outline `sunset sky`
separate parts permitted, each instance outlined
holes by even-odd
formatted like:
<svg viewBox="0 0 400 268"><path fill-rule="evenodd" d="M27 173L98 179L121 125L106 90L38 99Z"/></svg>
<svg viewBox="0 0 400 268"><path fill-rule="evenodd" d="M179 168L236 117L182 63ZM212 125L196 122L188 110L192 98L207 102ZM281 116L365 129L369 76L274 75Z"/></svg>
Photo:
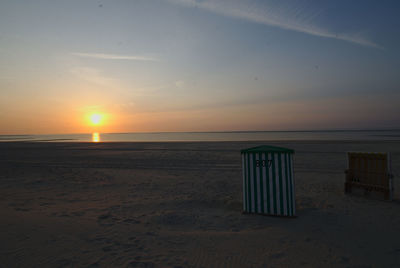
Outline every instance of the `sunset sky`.
<svg viewBox="0 0 400 268"><path fill-rule="evenodd" d="M352 129L400 128L400 1L337 0L327 1L294 0L290 1L266 0L262 1L214 0L115 0L111 1L71 0L60 1L4 0L0 2L0 134L41 134L103 132L266 130Z"/></svg>

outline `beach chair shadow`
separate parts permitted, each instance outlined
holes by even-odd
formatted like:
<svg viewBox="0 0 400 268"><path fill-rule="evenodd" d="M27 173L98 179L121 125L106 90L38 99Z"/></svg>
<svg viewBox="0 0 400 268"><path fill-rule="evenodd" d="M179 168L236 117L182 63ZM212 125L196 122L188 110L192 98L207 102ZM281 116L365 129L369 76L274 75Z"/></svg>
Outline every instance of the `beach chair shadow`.
<svg viewBox="0 0 400 268"><path fill-rule="evenodd" d="M345 193L347 194L352 193L354 188L364 190L364 194L368 195L373 192L378 193L382 193L385 200L393 201L393 184L392 182L393 176L391 172L391 163L390 154L386 153L374 153L352 152L348 152L348 168L345 172L346 176L345 187Z"/></svg>

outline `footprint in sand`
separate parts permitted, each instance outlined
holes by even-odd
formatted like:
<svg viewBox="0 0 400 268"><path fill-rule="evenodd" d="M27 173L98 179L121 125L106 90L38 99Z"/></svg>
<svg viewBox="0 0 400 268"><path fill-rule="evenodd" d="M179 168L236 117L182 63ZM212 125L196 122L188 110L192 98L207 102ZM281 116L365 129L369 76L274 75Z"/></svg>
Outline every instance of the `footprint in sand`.
<svg viewBox="0 0 400 268"><path fill-rule="evenodd" d="M286 254L282 252L277 253L273 254L270 256L272 259L278 259L283 258Z"/></svg>
<svg viewBox="0 0 400 268"><path fill-rule="evenodd" d="M137 261L133 261L129 263L128 267L146 268L151 268L155 267L155 264L152 262L143 262Z"/></svg>
<svg viewBox="0 0 400 268"><path fill-rule="evenodd" d="M100 226L113 226L118 220L118 218L114 217L109 213L105 214L99 215L97 221Z"/></svg>

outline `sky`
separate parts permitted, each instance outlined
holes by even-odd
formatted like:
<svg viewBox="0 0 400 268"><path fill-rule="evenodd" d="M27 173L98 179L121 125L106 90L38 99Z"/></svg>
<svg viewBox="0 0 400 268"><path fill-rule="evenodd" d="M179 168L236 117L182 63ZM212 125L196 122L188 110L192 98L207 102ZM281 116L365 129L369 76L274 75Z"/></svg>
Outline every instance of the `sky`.
<svg viewBox="0 0 400 268"><path fill-rule="evenodd" d="M338 0L265 0L261 1L247 0L73 0L58 1L2 0L0 4L0 134L42 134L104 132L220 131L371 129L398 129L400 125L400 5L400 1ZM101 116L101 124L94 125L90 120L94 113Z"/></svg>

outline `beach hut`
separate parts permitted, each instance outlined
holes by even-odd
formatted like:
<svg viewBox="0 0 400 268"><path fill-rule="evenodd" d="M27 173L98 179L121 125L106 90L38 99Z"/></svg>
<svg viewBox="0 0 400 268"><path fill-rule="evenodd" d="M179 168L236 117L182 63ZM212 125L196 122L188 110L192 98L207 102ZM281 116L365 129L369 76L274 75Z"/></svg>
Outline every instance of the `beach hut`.
<svg viewBox="0 0 400 268"><path fill-rule="evenodd" d="M348 169L346 170L345 193L351 193L353 188L360 188L365 190L365 193L376 192L380 192L384 194L384 200L392 200L393 196L393 175L391 171L391 158L389 153L384 153L352 152L348 152Z"/></svg>
<svg viewBox="0 0 400 268"><path fill-rule="evenodd" d="M281 216L296 216L295 203L295 189L293 169L293 158L294 150L279 147L265 145L241 150L243 177L243 211L247 213L254 213Z"/></svg>

